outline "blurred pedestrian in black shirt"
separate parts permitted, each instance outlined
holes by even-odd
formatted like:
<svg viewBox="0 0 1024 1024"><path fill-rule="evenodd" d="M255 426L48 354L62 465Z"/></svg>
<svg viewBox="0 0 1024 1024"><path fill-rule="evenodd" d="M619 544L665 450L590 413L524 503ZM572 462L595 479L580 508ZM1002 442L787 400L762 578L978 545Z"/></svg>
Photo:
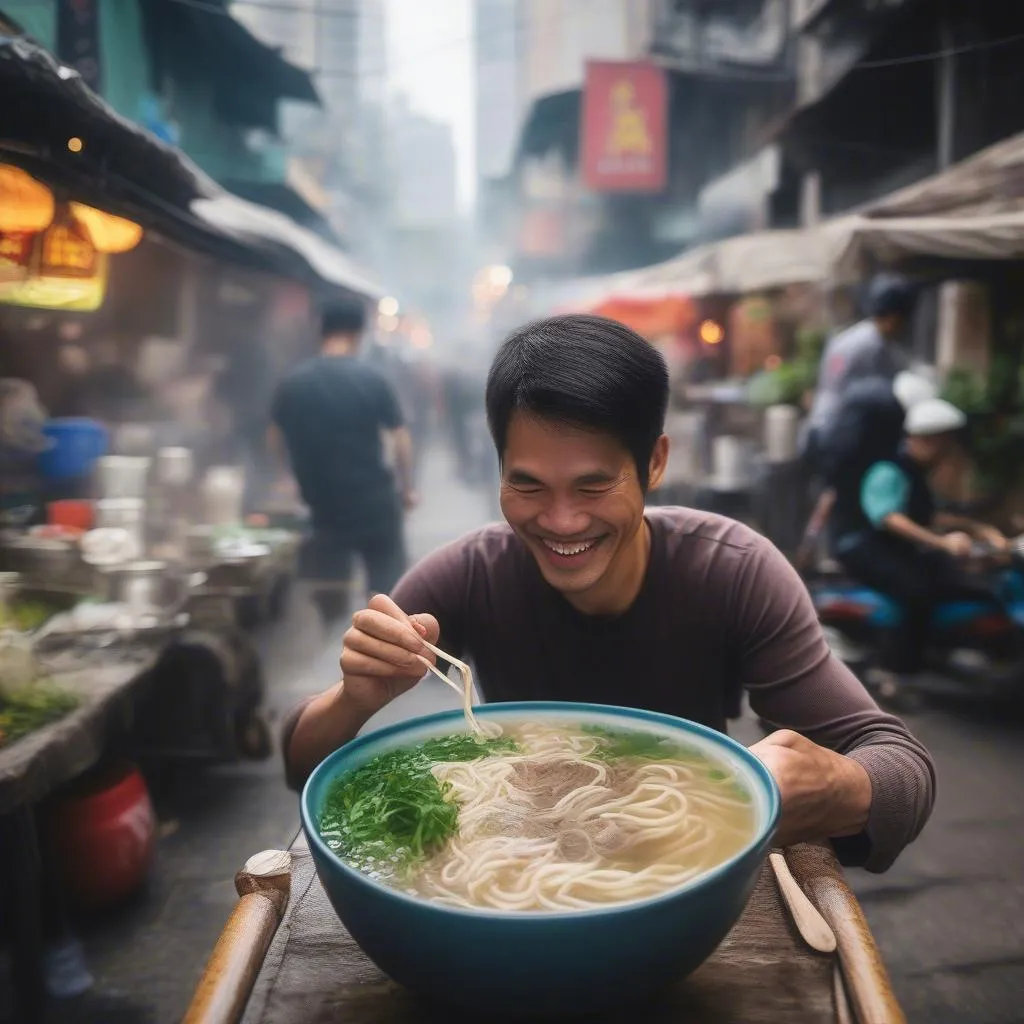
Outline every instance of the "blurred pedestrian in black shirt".
<svg viewBox="0 0 1024 1024"><path fill-rule="evenodd" d="M357 304L337 304L326 309L323 316L323 342L320 355L300 365L279 385L273 401L270 444L274 451L287 456L303 499L311 511L314 535L306 545L300 567L303 578L313 581L317 604L328 623L339 618L346 612L348 587L355 555L364 563L371 593L390 591L406 568L402 513L416 503L412 483L412 445L395 392L380 372L356 359L365 325L365 311ZM395 472L388 465L385 446L388 442L394 453Z"/></svg>

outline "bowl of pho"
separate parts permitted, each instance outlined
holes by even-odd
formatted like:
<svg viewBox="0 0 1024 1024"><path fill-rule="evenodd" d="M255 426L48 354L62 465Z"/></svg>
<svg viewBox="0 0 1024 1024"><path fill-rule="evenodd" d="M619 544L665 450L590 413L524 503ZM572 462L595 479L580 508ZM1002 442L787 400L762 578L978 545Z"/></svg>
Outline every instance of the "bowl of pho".
<svg viewBox="0 0 1024 1024"><path fill-rule="evenodd" d="M648 998L698 967L727 935L746 905L766 856L779 813L779 792L766 768L740 744L708 728L667 715L626 708L554 702L503 703L409 720L362 736L337 750L315 769L302 794L301 819L320 880L342 923L371 960L395 981L431 999L497 1012L496 1007L542 1015L576 1015Z"/></svg>

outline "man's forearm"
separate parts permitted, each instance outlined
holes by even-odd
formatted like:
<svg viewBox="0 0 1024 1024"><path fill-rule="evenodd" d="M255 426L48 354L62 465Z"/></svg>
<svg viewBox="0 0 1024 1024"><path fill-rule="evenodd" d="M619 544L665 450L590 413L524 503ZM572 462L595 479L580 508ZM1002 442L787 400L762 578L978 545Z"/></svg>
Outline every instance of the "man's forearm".
<svg viewBox="0 0 1024 1024"><path fill-rule="evenodd" d="M862 833L868 823L873 797L872 781L867 771L856 759L841 755L842 759L837 768L837 777L834 789L834 800L823 823L822 833L829 838L850 836Z"/></svg>
<svg viewBox="0 0 1024 1024"><path fill-rule="evenodd" d="M413 469L413 444L410 432L407 428L400 428L395 431L394 442L395 466L398 485L402 494L408 494L414 490Z"/></svg>
<svg viewBox="0 0 1024 1024"><path fill-rule="evenodd" d="M303 709L289 735L285 736L284 755L288 782L294 789L299 789L316 766L332 752L355 737L371 716L365 709L352 707L345 698L343 681L311 700Z"/></svg>
<svg viewBox="0 0 1024 1024"><path fill-rule="evenodd" d="M291 471L285 442L280 430L274 423L267 430L266 442L268 451L275 468L280 476L289 476Z"/></svg>
<svg viewBox="0 0 1024 1024"><path fill-rule="evenodd" d="M934 522L939 529L961 531L969 534L975 538L981 540L990 528L985 524L969 517L946 512L940 512L935 515Z"/></svg>
<svg viewBox="0 0 1024 1024"><path fill-rule="evenodd" d="M884 528L895 535L915 543L938 549L943 547L942 536L914 522L908 517L900 513L895 513L886 517L883 523Z"/></svg>

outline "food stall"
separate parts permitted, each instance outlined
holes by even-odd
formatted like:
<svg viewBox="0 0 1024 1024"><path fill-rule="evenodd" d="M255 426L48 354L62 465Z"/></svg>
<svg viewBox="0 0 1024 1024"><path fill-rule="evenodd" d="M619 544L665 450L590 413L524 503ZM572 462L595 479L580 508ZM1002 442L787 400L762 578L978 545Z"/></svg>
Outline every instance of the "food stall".
<svg viewBox="0 0 1024 1024"><path fill-rule="evenodd" d="M653 500L708 504L720 510L750 518L774 519L764 502L752 502L756 479L775 476L794 458L797 412L788 409L776 415L749 400L748 381L760 371L773 368L796 347L795 337L809 324L822 321L827 315L825 297L835 256L850 224L849 220L815 229L767 231L700 246L662 264L604 278L604 294L587 305L590 310L622 320L665 351L665 338L673 341L666 353L673 371L673 402L665 428L673 442L666 484ZM778 491L771 480L759 489Z"/></svg>

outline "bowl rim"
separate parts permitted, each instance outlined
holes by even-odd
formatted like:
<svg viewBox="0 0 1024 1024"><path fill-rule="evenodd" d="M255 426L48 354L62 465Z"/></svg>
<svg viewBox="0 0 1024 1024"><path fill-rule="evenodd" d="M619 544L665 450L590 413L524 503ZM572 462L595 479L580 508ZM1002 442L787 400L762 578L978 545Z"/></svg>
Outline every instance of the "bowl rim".
<svg viewBox="0 0 1024 1024"><path fill-rule="evenodd" d="M498 702L474 706L474 714L481 715L554 712L611 715L659 725L701 737L724 747L748 766L765 788L768 804L764 823L753 838L729 859L706 872L654 896L591 908L560 911L507 911L490 908L465 908L432 902L422 897L414 896L372 878L349 864L329 847L321 837L310 806L314 790L324 776L330 775L334 764L355 750L405 732L447 722L464 722L463 709L447 710L402 720L358 736L339 747L320 762L307 779L300 796L300 820L307 843L349 876L385 896L419 908L425 912L511 921L558 920L579 919L626 912L664 902L713 881L770 839L776 829L781 811L781 796L777 783L764 763L746 747L727 734L700 723L665 713L623 706L581 702L534 701Z"/></svg>

